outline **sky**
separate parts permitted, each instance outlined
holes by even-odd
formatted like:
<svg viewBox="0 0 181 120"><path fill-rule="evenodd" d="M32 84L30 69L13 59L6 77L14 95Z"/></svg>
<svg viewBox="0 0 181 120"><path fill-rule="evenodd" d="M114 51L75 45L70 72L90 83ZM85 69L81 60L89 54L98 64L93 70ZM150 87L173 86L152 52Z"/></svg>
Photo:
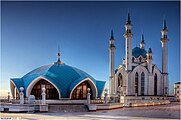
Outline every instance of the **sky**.
<svg viewBox="0 0 181 120"><path fill-rule="evenodd" d="M61 61L68 65L76 67L86 72L98 80L106 81L106 86L108 89L109 79L109 41L111 28L114 32L116 50L115 51L115 69L121 64L125 54L125 40L123 36L125 30L124 26L126 22L126 18L128 11L130 12L132 24L133 24L133 42L132 44L133 48L139 45L141 38L141 34L144 33L147 51L150 46L153 52L153 63L157 64L158 68L161 70L162 63L161 58L162 52L160 39L161 37L161 32L164 17L166 18L168 30L169 30L168 36L170 40L168 44L168 61L170 92L173 92L173 83L180 81L180 56L180 27L180 6L179 2L2 2L1 5L1 78L1 93L6 95L10 88L10 78L19 78L34 69L44 65L50 64L57 61L58 44L60 46L61 56Z"/></svg>

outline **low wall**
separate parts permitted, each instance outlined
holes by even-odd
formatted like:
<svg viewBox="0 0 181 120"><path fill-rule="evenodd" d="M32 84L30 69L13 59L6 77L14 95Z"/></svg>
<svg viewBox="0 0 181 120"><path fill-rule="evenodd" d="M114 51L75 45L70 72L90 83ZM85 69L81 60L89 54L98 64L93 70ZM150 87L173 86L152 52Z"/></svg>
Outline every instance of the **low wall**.
<svg viewBox="0 0 181 120"><path fill-rule="evenodd" d="M168 97L160 96L121 96L120 100L122 104L123 102L124 106L130 107L141 106L157 105L165 104L169 104L170 103L170 99L169 101Z"/></svg>
<svg viewBox="0 0 181 120"><path fill-rule="evenodd" d="M68 105L49 105L48 110L50 112L87 112L88 110L85 105L70 105L66 104Z"/></svg>
<svg viewBox="0 0 181 120"><path fill-rule="evenodd" d="M48 105L46 104L43 105L39 104L22 104L24 105L16 104L1 104L0 108L1 112L33 112L37 111L42 112L47 112L48 110Z"/></svg>
<svg viewBox="0 0 181 120"><path fill-rule="evenodd" d="M122 108L123 106L123 104L121 103L112 103L110 104L91 104L87 105L90 112L91 111L104 110L108 110Z"/></svg>

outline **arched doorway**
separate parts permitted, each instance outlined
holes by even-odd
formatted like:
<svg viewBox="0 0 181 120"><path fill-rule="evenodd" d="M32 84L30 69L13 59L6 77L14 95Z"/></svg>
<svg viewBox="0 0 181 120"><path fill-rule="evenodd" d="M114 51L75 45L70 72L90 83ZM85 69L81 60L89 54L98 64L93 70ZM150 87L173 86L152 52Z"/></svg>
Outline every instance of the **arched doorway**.
<svg viewBox="0 0 181 120"><path fill-rule="evenodd" d="M157 74L155 74L154 77L154 95L157 95Z"/></svg>
<svg viewBox="0 0 181 120"><path fill-rule="evenodd" d="M91 99L93 99L92 89L91 88L90 83L89 85L88 81L85 81L83 82L76 87L73 91L71 98L72 99L79 99L79 100L83 99L87 99L87 92L88 94L87 89L90 88Z"/></svg>
<svg viewBox="0 0 181 120"><path fill-rule="evenodd" d="M118 78L118 87L121 86L119 87L123 87L123 82L122 75L123 74L119 73Z"/></svg>
<svg viewBox="0 0 181 120"><path fill-rule="evenodd" d="M136 71L135 78L135 94L138 94L138 73Z"/></svg>
<svg viewBox="0 0 181 120"><path fill-rule="evenodd" d="M141 95L144 95L144 90L145 80L145 76L144 72L142 72L141 77Z"/></svg>
<svg viewBox="0 0 181 120"><path fill-rule="evenodd" d="M45 80L42 79L38 81L33 87L31 91L31 94L35 96L35 99L42 99L41 95L42 93L42 88L45 87L46 91L45 90L46 94L46 99L59 99L59 95L57 90L52 84Z"/></svg>

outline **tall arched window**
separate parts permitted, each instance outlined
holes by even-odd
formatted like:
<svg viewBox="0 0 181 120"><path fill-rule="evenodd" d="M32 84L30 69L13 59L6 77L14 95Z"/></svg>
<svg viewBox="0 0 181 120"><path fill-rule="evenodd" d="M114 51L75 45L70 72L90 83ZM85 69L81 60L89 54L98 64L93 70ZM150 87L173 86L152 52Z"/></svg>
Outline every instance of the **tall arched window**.
<svg viewBox="0 0 181 120"><path fill-rule="evenodd" d="M45 90L46 94L46 99L59 99L59 95L57 90L52 84L45 80L42 79L36 83L33 87L31 93L31 94L35 96L36 99L42 99L42 94L41 96L42 92L42 88L45 87L46 91Z"/></svg>
<svg viewBox="0 0 181 120"><path fill-rule="evenodd" d="M121 72L118 76L118 87L121 86L119 87L123 87L123 81Z"/></svg>
<svg viewBox="0 0 181 120"><path fill-rule="evenodd" d="M135 78L135 93L139 94L138 93L138 73L136 71Z"/></svg>
<svg viewBox="0 0 181 120"><path fill-rule="evenodd" d="M141 77L141 95L144 95L144 90L145 80L145 76L144 72L142 72Z"/></svg>
<svg viewBox="0 0 181 120"><path fill-rule="evenodd" d="M139 57L139 62L142 62L142 57Z"/></svg>
<svg viewBox="0 0 181 120"><path fill-rule="evenodd" d="M87 89L90 88L90 92L91 96L90 96L92 100L93 98L92 90L90 84L86 81L85 81L83 82L75 88L72 94L71 99L86 99L87 97L87 93L88 93Z"/></svg>
<svg viewBox="0 0 181 120"><path fill-rule="evenodd" d="M157 74L155 72L154 79L154 95L157 95Z"/></svg>

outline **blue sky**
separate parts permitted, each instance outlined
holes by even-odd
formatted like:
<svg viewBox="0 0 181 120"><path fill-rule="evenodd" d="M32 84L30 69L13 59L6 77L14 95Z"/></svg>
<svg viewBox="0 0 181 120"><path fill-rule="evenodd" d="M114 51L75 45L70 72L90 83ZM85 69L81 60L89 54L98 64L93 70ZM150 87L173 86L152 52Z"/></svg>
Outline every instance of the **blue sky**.
<svg viewBox="0 0 181 120"><path fill-rule="evenodd" d="M173 90L173 83L174 83L180 80L179 71L179 65L180 30L180 6L179 2L2 2L1 27L2 25L1 33L2 37L1 60L1 75L1 90L9 91L10 78L14 78L21 77L32 70L41 66L57 61L57 51L58 45L60 45L61 59L64 63L78 68L84 70L98 80L103 80L108 82L109 78L109 50L108 52L110 33L112 28L114 31L116 49L115 54L115 69L121 64L125 54L125 40L123 36L127 13L129 9L133 26L133 41L132 46L135 47L140 41L142 32L144 33L147 50L151 46L153 53L153 61L161 70L161 55L162 55L160 42L163 17L164 15L166 19L169 32L168 36L170 40L168 47L169 51L169 63L168 67L169 71L170 89Z"/></svg>

